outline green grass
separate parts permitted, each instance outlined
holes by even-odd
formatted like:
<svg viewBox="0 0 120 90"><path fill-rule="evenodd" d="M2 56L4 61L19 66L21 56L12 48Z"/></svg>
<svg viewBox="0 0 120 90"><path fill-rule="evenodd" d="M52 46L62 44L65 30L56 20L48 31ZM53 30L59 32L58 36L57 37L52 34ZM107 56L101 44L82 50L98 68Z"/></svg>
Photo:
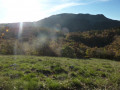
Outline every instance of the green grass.
<svg viewBox="0 0 120 90"><path fill-rule="evenodd" d="M49 90L47 89L54 90L69 90L88 89L92 89L105 90L103 89L112 90L120 90L120 62L102 59L93 59L95 58L89 59L74 59L66 58L54 57L50 57L26 56L0 56L0 90L42 90L40 89Z"/></svg>

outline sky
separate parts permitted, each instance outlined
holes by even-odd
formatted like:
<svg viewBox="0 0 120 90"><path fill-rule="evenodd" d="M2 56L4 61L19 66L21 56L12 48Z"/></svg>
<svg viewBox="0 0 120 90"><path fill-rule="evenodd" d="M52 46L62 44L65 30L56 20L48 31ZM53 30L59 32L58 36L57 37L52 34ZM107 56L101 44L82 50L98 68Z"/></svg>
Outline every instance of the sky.
<svg viewBox="0 0 120 90"><path fill-rule="evenodd" d="M46 17L48 17L52 15L63 13L73 13L77 14L80 13L87 14L85 13L94 14L103 14L107 17L116 20L120 20L120 0L0 0L0 23L5 23L22 22L26 22L37 21Z"/></svg>

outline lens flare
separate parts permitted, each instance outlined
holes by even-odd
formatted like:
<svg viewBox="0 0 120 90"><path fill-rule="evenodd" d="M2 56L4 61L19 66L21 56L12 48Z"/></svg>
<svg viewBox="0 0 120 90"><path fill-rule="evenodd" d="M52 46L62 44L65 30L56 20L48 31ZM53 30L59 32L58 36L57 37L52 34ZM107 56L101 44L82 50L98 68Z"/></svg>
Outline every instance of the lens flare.
<svg viewBox="0 0 120 90"><path fill-rule="evenodd" d="M19 40L22 34L23 26L23 22L20 22L19 27L18 38Z"/></svg>
<svg viewBox="0 0 120 90"><path fill-rule="evenodd" d="M6 34L2 33L2 37L3 36Z"/></svg>
<svg viewBox="0 0 120 90"><path fill-rule="evenodd" d="M6 33L7 32L10 30L6 29Z"/></svg>
<svg viewBox="0 0 120 90"><path fill-rule="evenodd" d="M19 25L18 38L19 41L22 35L23 29L23 22L20 22ZM14 51L14 55L15 55L17 55L18 51L17 53L18 49L17 51L17 41L15 42ZM15 57L16 60L16 56Z"/></svg>

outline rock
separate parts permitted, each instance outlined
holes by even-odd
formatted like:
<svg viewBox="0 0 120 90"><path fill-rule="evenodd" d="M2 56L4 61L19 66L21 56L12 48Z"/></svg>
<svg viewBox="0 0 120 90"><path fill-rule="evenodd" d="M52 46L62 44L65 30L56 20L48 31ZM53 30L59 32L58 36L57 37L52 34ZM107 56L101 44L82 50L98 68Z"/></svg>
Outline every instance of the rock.
<svg viewBox="0 0 120 90"><path fill-rule="evenodd" d="M72 70L74 69L74 66L69 66L69 69Z"/></svg>

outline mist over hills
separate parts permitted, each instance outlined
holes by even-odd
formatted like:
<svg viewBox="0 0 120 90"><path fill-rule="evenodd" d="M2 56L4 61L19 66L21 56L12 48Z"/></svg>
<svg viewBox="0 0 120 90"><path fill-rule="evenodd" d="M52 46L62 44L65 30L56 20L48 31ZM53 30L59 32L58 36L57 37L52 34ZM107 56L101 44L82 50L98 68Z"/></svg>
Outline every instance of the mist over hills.
<svg viewBox="0 0 120 90"><path fill-rule="evenodd" d="M66 30L72 32L84 31L93 30L102 30L116 27L120 27L120 21L116 20L113 20L106 17L102 14L93 15L89 14L76 14L62 13L64 14L53 15L44 19L40 20L36 22L24 22L23 25L23 30L29 30L34 29L35 31L36 27L38 29L42 27L54 29L63 30L63 31ZM11 23L7 24L0 24L0 30L2 26L4 26L14 30L18 30L19 28L19 23Z"/></svg>

